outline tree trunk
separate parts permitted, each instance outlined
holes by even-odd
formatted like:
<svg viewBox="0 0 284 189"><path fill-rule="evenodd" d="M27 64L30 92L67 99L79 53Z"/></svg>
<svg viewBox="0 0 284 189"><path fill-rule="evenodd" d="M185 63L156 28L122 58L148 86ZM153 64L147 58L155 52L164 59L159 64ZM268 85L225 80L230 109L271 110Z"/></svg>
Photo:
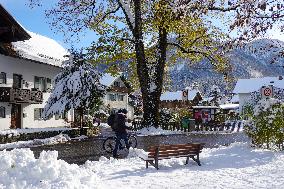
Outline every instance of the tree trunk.
<svg viewBox="0 0 284 189"><path fill-rule="evenodd" d="M145 48L143 42L143 33L141 11L141 0L135 0L134 5L135 22L135 26L133 31L133 35L135 40L135 47L137 66L137 72L141 90L143 102L143 121L142 123L143 127L152 127L150 126L159 127L159 110L160 98L162 90L163 82L164 71L166 59L167 41L167 31L162 25L159 29L159 39L156 50L156 57L155 62L150 64L147 60L145 53Z"/></svg>

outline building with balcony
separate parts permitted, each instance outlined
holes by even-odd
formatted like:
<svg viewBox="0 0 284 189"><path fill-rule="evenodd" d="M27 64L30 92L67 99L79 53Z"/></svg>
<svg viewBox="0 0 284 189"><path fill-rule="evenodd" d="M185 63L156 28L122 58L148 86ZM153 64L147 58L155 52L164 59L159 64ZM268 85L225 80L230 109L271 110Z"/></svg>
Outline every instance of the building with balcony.
<svg viewBox="0 0 284 189"><path fill-rule="evenodd" d="M119 75L115 77L116 76L112 76L109 74L104 74L101 79L100 82L104 85L106 86L106 94L103 99L103 103L106 108L108 114L109 113L110 114L115 112L119 110L120 109L127 109L128 113L127 116L130 120L134 118L134 108L129 102L129 97L130 89L127 84L127 83L123 78L123 76Z"/></svg>
<svg viewBox="0 0 284 189"><path fill-rule="evenodd" d="M64 59L63 56L67 54L66 50L53 40L27 31L20 26L14 19L0 4L0 130L22 128L31 128L54 127L64 126L67 124L64 120L62 115L56 115L46 120L42 120L41 116L45 103L50 95L52 84L51 82L55 75L59 73L61 69L61 64Z"/></svg>

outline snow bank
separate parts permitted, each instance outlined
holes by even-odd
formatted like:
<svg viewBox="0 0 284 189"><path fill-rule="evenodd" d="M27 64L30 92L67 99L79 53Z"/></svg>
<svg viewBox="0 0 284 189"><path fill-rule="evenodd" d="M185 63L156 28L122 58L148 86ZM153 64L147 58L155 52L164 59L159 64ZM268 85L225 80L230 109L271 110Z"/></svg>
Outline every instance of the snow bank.
<svg viewBox="0 0 284 189"><path fill-rule="evenodd" d="M70 189L75 188L96 188L99 184L95 175L91 170L87 169L81 168L77 165L73 164L71 165L61 160L57 160L58 152L54 151L42 152L40 155L39 159L35 159L33 153L30 149L17 149L10 151L0 151L0 188L9 188L22 189L26 188L35 189L66 188Z"/></svg>
<svg viewBox="0 0 284 189"><path fill-rule="evenodd" d="M248 143L235 143L228 147L222 147L211 149L205 148L200 156L202 166L198 166L194 161L190 160L188 165L184 165L186 158L175 158L159 161L159 171L150 165L148 169L145 168L145 162L138 157L147 155L147 152L140 149L131 149L128 158L124 159L117 159L101 157L99 161L88 161L82 166L67 163L57 159L59 154L55 151L42 152L39 159L35 159L32 151L28 149L17 149L10 151L0 151L0 188L15 188L20 189L25 188L40 189L54 188L69 189L79 188L90 189L96 188L105 189L116 189L119 187L126 189L134 188L139 189L149 188L154 189L166 188L171 189L182 189L186 188L199 189L215 188L222 189L240 189L244 188L261 189L283 188L284 180L284 153L251 148Z"/></svg>
<svg viewBox="0 0 284 189"><path fill-rule="evenodd" d="M55 128L35 128L19 129L14 129L2 130L0 131L0 135L10 135L17 136L21 134L28 133L42 132L57 131L61 131L72 130L71 128L61 127L57 127Z"/></svg>
<svg viewBox="0 0 284 189"><path fill-rule="evenodd" d="M181 134L184 132L180 131L176 131L164 130L161 128L149 127L147 128L142 128L142 129L137 131L136 133L141 136L142 134L142 136L155 135L168 135L177 134Z"/></svg>
<svg viewBox="0 0 284 189"><path fill-rule="evenodd" d="M43 145L49 145L61 143L66 142L70 140L71 140L69 136L64 134L59 134L61 135L57 135L57 136L44 139L37 139L26 141L22 141L14 142L10 143L0 144L0 150L14 148L20 148L36 146Z"/></svg>

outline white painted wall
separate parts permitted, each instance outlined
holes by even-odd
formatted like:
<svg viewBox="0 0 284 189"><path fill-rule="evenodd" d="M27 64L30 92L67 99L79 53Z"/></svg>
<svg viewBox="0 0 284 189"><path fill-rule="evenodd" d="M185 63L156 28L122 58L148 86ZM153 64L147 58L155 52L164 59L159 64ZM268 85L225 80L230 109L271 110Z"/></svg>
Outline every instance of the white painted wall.
<svg viewBox="0 0 284 189"><path fill-rule="evenodd" d="M241 93L237 94L239 95L239 112L242 113L244 106L249 100L250 98L250 93Z"/></svg>
<svg viewBox="0 0 284 189"><path fill-rule="evenodd" d="M22 75L23 80L29 84L27 88L24 84L22 87L24 89L29 89L34 88L34 78L35 76L48 78L53 79L55 75L59 73L61 68L48 65L44 64L41 64L26 60L11 57L2 55L0 55L0 72L5 72L7 76L7 84L0 84L0 87L12 87L13 81L13 73ZM33 128L50 127L54 127L63 126L67 124L62 120L55 120L54 115L52 119L45 121L40 121L34 120L34 108L43 108L50 94L51 93L43 93L43 104L22 104L22 112L28 115L22 119L22 128ZM11 120L11 105L7 107L6 111L8 115L5 119L0 119L0 130L9 129Z"/></svg>

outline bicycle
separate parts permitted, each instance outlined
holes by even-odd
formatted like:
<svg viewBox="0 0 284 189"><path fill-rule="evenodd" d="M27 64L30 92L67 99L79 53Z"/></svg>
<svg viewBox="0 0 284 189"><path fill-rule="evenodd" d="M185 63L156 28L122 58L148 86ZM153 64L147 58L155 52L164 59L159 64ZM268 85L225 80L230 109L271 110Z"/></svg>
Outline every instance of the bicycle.
<svg viewBox="0 0 284 189"><path fill-rule="evenodd" d="M108 153L112 153L115 147L116 142L116 138L118 137L114 136L111 136L109 137L108 137L104 140L103 145L103 150L107 152ZM128 142L130 147L135 148L137 147L137 139L135 134L133 133L128 133ZM120 140L119 148L117 149L122 150L126 148L126 147L125 143L123 139Z"/></svg>

